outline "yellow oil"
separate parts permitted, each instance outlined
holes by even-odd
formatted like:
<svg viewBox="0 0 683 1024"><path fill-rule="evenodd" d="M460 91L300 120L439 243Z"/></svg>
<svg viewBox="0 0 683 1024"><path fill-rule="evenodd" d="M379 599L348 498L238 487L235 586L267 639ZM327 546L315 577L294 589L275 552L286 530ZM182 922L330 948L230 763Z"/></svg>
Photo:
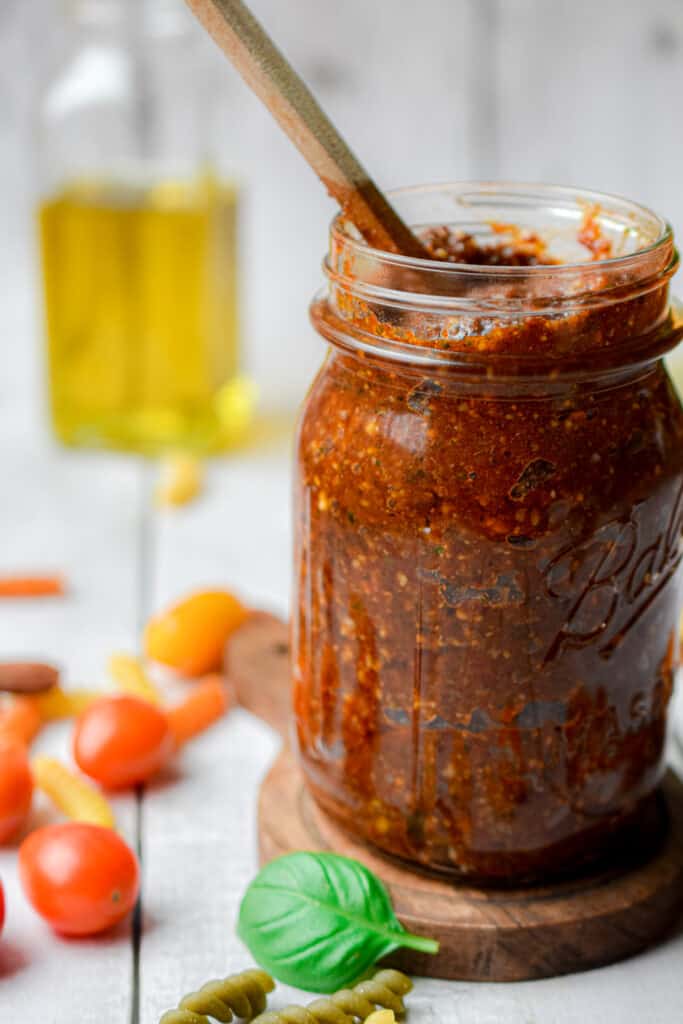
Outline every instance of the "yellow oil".
<svg viewBox="0 0 683 1024"><path fill-rule="evenodd" d="M50 399L53 426L58 437L67 444L109 446L148 453L179 446L207 451L229 447L242 440L251 418L251 385L239 375L239 336L237 286L237 190L206 175L190 183L169 181L151 186L76 181L40 206L39 216L46 313Z"/></svg>

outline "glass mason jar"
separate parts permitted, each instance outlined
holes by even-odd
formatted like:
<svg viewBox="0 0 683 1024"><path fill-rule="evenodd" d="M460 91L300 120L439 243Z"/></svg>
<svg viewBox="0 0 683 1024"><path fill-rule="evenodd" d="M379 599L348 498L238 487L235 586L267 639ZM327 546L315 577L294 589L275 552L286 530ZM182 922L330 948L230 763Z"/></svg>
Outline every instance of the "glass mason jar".
<svg viewBox="0 0 683 1024"><path fill-rule="evenodd" d="M553 187L456 185L400 191L393 198L408 223L462 228L479 240L525 237L507 223L542 234L560 265L484 266L413 260L370 250L337 218L325 266L329 287L312 303L312 322L331 347L303 409L298 438L294 644L294 700L299 750L307 783L317 802L352 834L402 859L486 882L535 880L578 869L605 854L642 820L662 775L667 709L678 659L683 515L683 413L661 359L683 334L683 321L669 305L669 279L678 265L670 228L653 213L621 199ZM579 241L588 208L591 230L614 247L613 258L589 263Z"/></svg>
<svg viewBox="0 0 683 1024"><path fill-rule="evenodd" d="M65 443L104 445L147 451L177 445L209 449L227 446L240 438L250 417L250 389L240 374L237 275L237 190L212 148L222 132L211 55L205 51L203 35L184 6L176 0L63 0L64 56L41 96L36 124L40 240L45 301L51 411L55 432Z"/></svg>

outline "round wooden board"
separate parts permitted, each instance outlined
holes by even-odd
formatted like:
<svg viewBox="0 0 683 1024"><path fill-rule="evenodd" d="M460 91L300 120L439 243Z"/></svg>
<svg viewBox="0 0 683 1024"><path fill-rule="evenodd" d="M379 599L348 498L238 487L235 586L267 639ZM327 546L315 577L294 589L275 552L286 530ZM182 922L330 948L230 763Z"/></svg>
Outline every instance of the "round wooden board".
<svg viewBox="0 0 683 1024"><path fill-rule="evenodd" d="M387 884L399 919L411 931L437 938L441 945L439 955L429 956L401 950L389 962L413 974L449 979L489 981L515 981L555 976L607 964L642 951L671 929L683 911L683 785L671 772L665 782L658 811L669 819L665 837L656 854L642 864L619 864L608 870L547 886L509 890L477 888L430 875L391 860L355 841L320 811L307 793L296 760L286 745L265 779L259 798L259 848L262 862L295 850L331 850L361 860ZM226 669L241 702L287 736L289 672L285 624L271 616L254 616L235 636L226 655Z"/></svg>

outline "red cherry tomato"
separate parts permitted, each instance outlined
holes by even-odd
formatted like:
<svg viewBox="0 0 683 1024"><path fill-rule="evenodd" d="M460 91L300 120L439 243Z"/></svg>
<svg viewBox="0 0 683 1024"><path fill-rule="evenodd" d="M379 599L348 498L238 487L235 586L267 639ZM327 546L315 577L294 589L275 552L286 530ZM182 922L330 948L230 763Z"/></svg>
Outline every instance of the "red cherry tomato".
<svg viewBox="0 0 683 1024"><path fill-rule="evenodd" d="M8 739L0 741L0 843L4 842L14 834L26 818L31 805L33 790L33 782L25 747L18 741Z"/></svg>
<svg viewBox="0 0 683 1024"><path fill-rule="evenodd" d="M73 748L75 760L83 772L107 788L122 788L146 781L158 772L174 748L174 742L167 717L163 711L148 702L133 696L121 695L97 700L79 717L74 731Z"/></svg>
<svg viewBox="0 0 683 1024"><path fill-rule="evenodd" d="M38 829L25 839L19 850L19 874L24 891L35 910L60 934L75 936L93 935L109 928L122 919L134 907L139 891L139 866L134 853L113 830L99 826L75 822L67 822Z"/></svg>

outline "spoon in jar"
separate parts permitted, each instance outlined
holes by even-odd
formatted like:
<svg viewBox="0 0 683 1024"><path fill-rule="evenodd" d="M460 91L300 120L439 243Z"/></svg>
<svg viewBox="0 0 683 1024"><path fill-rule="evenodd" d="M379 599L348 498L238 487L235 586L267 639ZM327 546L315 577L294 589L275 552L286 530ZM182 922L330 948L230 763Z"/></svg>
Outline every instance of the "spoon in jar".
<svg viewBox="0 0 683 1024"><path fill-rule="evenodd" d="M337 200L346 218L353 223L365 241L374 248L411 257L428 258L428 253L373 181L324 112L308 88L242 0L185 0L189 7L228 57L250 87L266 106L321 180L330 195Z"/></svg>

